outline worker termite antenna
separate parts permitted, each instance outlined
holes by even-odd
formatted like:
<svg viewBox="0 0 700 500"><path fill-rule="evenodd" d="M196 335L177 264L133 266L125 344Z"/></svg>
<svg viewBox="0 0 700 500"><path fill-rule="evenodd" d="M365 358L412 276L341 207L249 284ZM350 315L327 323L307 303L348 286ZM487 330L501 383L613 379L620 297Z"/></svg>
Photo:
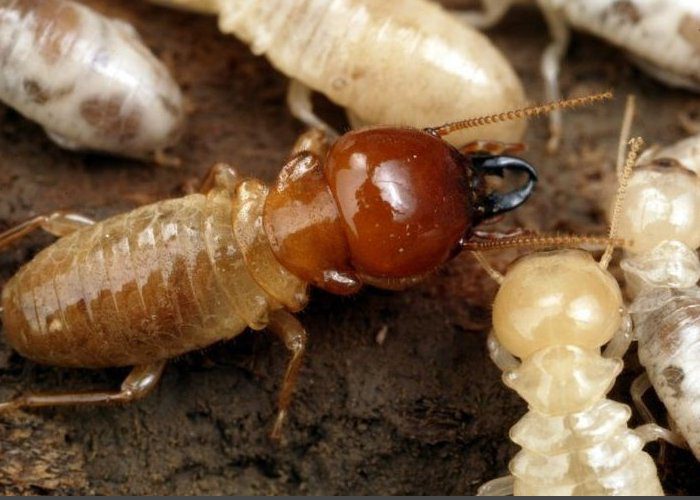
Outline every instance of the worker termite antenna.
<svg viewBox="0 0 700 500"><path fill-rule="evenodd" d="M600 102L604 100L612 99L613 95L612 90L578 98L560 100L490 115L471 118L464 120L449 123L433 128L427 128L426 131L435 135L442 137L459 130L484 126L496 123L528 118L546 115L556 110L560 110L571 109Z"/></svg>
<svg viewBox="0 0 700 500"><path fill-rule="evenodd" d="M636 137L629 141L629 149L622 173L622 177L619 179L619 183L609 229L609 237L610 241L599 263L602 268L606 269L611 259L614 248L613 240L616 236L619 221L619 215L624 201L629 180L640 151L644 143L642 137Z"/></svg>

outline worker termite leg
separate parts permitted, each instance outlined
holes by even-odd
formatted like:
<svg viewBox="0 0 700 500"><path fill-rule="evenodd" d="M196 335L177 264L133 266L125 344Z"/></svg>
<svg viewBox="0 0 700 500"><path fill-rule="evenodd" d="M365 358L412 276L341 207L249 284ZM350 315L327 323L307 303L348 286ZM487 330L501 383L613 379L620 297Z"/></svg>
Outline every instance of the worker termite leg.
<svg viewBox="0 0 700 500"><path fill-rule="evenodd" d="M316 128L322 130L330 137L337 137L338 133L331 127L322 120L314 113L311 98L313 90L296 79L291 79L289 85L287 95L287 101L291 114L296 118L311 128Z"/></svg>
<svg viewBox="0 0 700 500"><path fill-rule="evenodd" d="M217 187L225 189L230 192L233 192L242 181L242 178L235 168L225 163L217 163L210 168L201 183L199 188L199 192L207 194L212 188Z"/></svg>
<svg viewBox="0 0 700 500"><path fill-rule="evenodd" d="M480 486L477 492L477 496L506 496L513 495L514 480L513 476L509 475L503 477L497 478L487 482Z"/></svg>
<svg viewBox="0 0 700 500"><path fill-rule="evenodd" d="M668 429L662 427L654 423L648 423L634 429L634 433L642 439L646 443L660 439L674 446L685 449L689 448L687 443L683 436Z"/></svg>
<svg viewBox="0 0 700 500"><path fill-rule="evenodd" d="M558 101L561 97L559 83L560 65L569 43L570 37L570 32L563 13L556 8L542 5L542 9L553 40L543 53L541 64L541 71L545 84L545 92L547 101ZM558 149L562 133L562 114L560 110L554 110L550 115L550 138L547 144L547 150L551 153Z"/></svg>
<svg viewBox="0 0 700 500"><path fill-rule="evenodd" d="M507 143L498 141L478 140L466 144L458 149L464 154L485 153L493 155L512 155L522 153L526 148L525 143Z"/></svg>
<svg viewBox="0 0 700 500"><path fill-rule="evenodd" d="M307 333L299 321L289 312L282 310L273 313L268 324L268 329L281 338L291 353L291 358L288 363L286 371L279 394L278 405L278 414L271 432L271 437L278 440L281 436L281 430L286 418L296 384L307 343Z"/></svg>
<svg viewBox="0 0 700 500"><path fill-rule="evenodd" d="M629 348L633 339L633 332L631 319L629 315L625 314L622 319L622 323L619 329L607 345L603 353L603 357L621 359Z"/></svg>
<svg viewBox="0 0 700 500"><path fill-rule="evenodd" d="M93 220L79 214L59 211L50 214L37 216L14 227L0 234L0 248L5 247L36 229L42 229L58 237L65 236L73 232L86 226L94 224Z"/></svg>
<svg viewBox="0 0 700 500"><path fill-rule="evenodd" d="M492 331L487 338L487 346L490 357L501 371L507 371L517 369L520 365L519 361L499 343L499 342Z"/></svg>
<svg viewBox="0 0 700 500"><path fill-rule="evenodd" d="M470 11L466 12L456 11L451 12L474 28L481 29L488 29L494 26L500 21L515 2L515 0L481 0L482 7L483 11Z"/></svg>
<svg viewBox="0 0 700 500"><path fill-rule="evenodd" d="M635 379L632 384L630 390L632 399L635 407L641 415L643 421L647 423L655 423L655 419L652 413L644 402L643 399L644 394L652 387L648 374L644 372Z"/></svg>
<svg viewBox="0 0 700 500"><path fill-rule="evenodd" d="M163 360L155 363L135 366L122 384L120 390L111 392L104 391L31 394L24 394L4 403L0 403L0 412L15 409L55 406L128 403L142 398L149 394L156 386L162 375L166 362Z"/></svg>

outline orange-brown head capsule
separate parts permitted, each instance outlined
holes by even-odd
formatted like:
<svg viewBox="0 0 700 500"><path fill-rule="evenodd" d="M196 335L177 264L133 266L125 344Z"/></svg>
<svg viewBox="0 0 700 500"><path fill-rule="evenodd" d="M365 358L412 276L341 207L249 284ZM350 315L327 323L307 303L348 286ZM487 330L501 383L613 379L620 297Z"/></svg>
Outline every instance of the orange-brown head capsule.
<svg viewBox="0 0 700 500"><path fill-rule="evenodd" d="M283 264L300 277L335 293L350 293L358 289L363 279L378 283L423 275L445 262L459 249L461 241L470 236L472 228L486 218L516 207L528 197L536 178L532 168L521 160L504 156L470 156L462 154L437 136L417 129L377 127L347 133L334 142L323 164L311 155L295 157L286 167L268 198L265 214L265 226L277 256ZM487 194L483 179L485 173L500 175L507 169L525 170L531 178L525 187L505 195Z"/></svg>

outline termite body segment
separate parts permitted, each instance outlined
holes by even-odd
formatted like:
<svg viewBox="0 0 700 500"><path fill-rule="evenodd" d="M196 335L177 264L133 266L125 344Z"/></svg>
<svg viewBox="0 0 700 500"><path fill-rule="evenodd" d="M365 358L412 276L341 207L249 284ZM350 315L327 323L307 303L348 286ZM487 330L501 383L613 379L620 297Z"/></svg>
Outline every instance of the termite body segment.
<svg viewBox="0 0 700 500"><path fill-rule="evenodd" d="M700 274L700 261L696 252L700 245L700 177L697 168L700 161L700 136L695 136L645 157L630 179L628 197L621 211L621 235L631 243L621 262L627 281L628 293L634 298L631 307L640 361L645 368L647 377L666 407L670 416L696 456L700 459L700 313L700 289L697 284ZM647 384L642 377L633 387L633 396L649 419L650 415L640 400Z"/></svg>
<svg viewBox="0 0 700 500"><path fill-rule="evenodd" d="M310 126L318 127L324 125L311 109L310 89L323 93L334 102L346 108L353 128L368 124L386 124L419 127L456 120L468 113L481 115L524 105L524 93L518 77L503 55L482 34L462 24L438 5L425 0L403 0L398 3L379 0L227 0L218 2L219 26L223 32L232 34L249 44L254 54L265 55L276 68L292 79L288 99L293 114ZM485 125L478 134L473 130L459 131L446 140L458 146L483 137L505 142L519 142L526 126L520 121ZM158 3L207 7L212 4L177 0L158 0Z"/></svg>
<svg viewBox="0 0 700 500"><path fill-rule="evenodd" d="M64 148L107 152L131 157L147 159L171 145L178 139L183 127L184 109L181 91L165 67L145 46L132 26L122 21L107 18L87 7L68 0L0 0L0 100L41 125L52 140Z"/></svg>
<svg viewBox="0 0 700 500"><path fill-rule="evenodd" d="M238 335L247 327L259 330L267 326L284 340L293 355L280 393L280 410L275 432L283 421L306 342L306 332L292 314L306 305L308 282L340 295L356 292L363 283L394 289L410 285L454 256L470 238L478 222L519 206L530 194L537 176L526 162L509 156L463 154L432 133L412 129L372 128L343 135L329 146L316 130L300 138L295 152L270 190L257 180L241 180L230 167L216 167L203 183L203 193L161 202L90 225L75 215L42 216L0 235L0 248L38 226L63 237L41 252L8 282L2 293L3 321L8 343L24 356L45 364L81 367L136 366L118 393L26 395L0 405L0 409L61 404L128 401L145 395L156 383L167 359ZM500 175L509 170L524 172L530 177L523 186L505 194L486 192L484 175Z"/></svg>

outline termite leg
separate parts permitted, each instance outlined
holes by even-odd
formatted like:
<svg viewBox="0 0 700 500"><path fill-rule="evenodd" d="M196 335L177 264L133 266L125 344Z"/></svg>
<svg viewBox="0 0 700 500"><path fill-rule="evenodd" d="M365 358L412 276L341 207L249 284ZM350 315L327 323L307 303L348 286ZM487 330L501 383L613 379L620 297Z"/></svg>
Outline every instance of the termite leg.
<svg viewBox="0 0 700 500"><path fill-rule="evenodd" d="M0 234L0 249L23 237L29 233L37 229L42 229L51 234L58 237L66 236L81 228L94 224L93 220L79 214L59 211L46 215L39 215L12 228Z"/></svg>
<svg viewBox="0 0 700 500"><path fill-rule="evenodd" d="M499 343L492 331L487 338L487 346L489 353L491 359L501 371L507 371L517 369L520 365L519 361Z"/></svg>
<svg viewBox="0 0 700 500"><path fill-rule="evenodd" d="M217 187L225 189L232 193L241 182L242 178L235 168L225 163L217 163L210 168L201 183L199 188L199 192L206 194L213 188Z"/></svg>
<svg viewBox="0 0 700 500"><path fill-rule="evenodd" d="M268 329L281 338L287 348L291 353L291 358L288 363L279 394L278 405L278 414L270 434L271 438L276 440L281 437L281 430L286 418L296 384L307 343L307 333L301 323L289 312L282 310L273 313L269 318Z"/></svg>
<svg viewBox="0 0 700 500"><path fill-rule="evenodd" d="M312 154L319 158L325 158L329 148L329 142L327 134L322 129L312 128L300 135L291 150L291 155L294 156L303 152L307 152Z"/></svg>
<svg viewBox="0 0 700 500"><path fill-rule="evenodd" d="M644 394L652 387L648 374L644 372L635 379L632 384L630 390L631 396L635 407L641 415L642 419L645 423L655 423L655 419L652 413L644 402L643 399Z"/></svg>
<svg viewBox="0 0 700 500"><path fill-rule="evenodd" d="M633 332L631 319L629 315L625 314L622 319L622 324L616 333L604 349L603 357L608 358L614 358L621 359L629 348L633 339Z"/></svg>
<svg viewBox="0 0 700 500"><path fill-rule="evenodd" d="M498 141L480 140L479 140L468 143L458 149L464 154L485 153L493 155L512 155L522 153L526 148L525 143L507 143Z"/></svg>
<svg viewBox="0 0 700 500"><path fill-rule="evenodd" d="M494 27L506 14L511 7L515 2L515 0L481 0L481 11L472 11L466 12L452 11L452 13L467 23L475 28L482 30L488 29Z"/></svg>
<svg viewBox="0 0 700 500"><path fill-rule="evenodd" d="M508 496L513 495L514 480L513 476L509 475L503 477L497 478L487 482L480 486L477 492L477 496Z"/></svg>
<svg viewBox="0 0 700 500"><path fill-rule="evenodd" d="M149 394L156 386L162 375L166 362L166 360L154 363L135 366L122 384L120 390L111 392L103 391L29 394L21 395L9 401L0 404L0 412L15 409L55 406L102 404L118 404L131 402L142 398Z"/></svg>
<svg viewBox="0 0 700 500"><path fill-rule="evenodd" d="M553 40L543 53L541 63L541 71L545 84L545 92L547 101L558 101L561 97L559 79L561 61L567 49L570 38L570 32L563 13L555 7L542 5L542 10ZM547 150L552 153L557 151L562 136L562 114L560 110L553 110L549 116L550 132L550 138L547 144Z"/></svg>
<svg viewBox="0 0 700 500"><path fill-rule="evenodd" d="M313 90L297 80L291 79L289 85L287 95L287 103L292 115L310 128L316 128L322 130L330 137L337 137L338 133L321 119L314 113L311 98Z"/></svg>
<svg viewBox="0 0 700 500"><path fill-rule="evenodd" d="M636 428L633 432L646 443L648 443L660 439L674 446L685 449L689 449L687 442L683 437L683 436L670 430L653 423L648 423Z"/></svg>

